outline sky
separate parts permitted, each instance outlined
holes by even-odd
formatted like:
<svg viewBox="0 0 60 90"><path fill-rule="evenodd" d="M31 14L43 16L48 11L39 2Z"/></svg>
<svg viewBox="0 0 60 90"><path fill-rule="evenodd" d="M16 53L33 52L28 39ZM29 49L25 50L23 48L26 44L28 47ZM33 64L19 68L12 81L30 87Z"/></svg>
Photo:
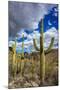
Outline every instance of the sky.
<svg viewBox="0 0 60 90"><path fill-rule="evenodd" d="M43 19L44 35L44 47L45 49L48 48L49 45L51 41L52 36L53 37L55 38L54 40L54 44L53 48L58 48L58 31L59 33L58 28L58 5L56 4L49 4L35 3L19 2L13 1L9 1L8 6L9 23L9 46L13 46L11 45L14 44L14 41L16 37L16 35L18 35L17 40L16 39L17 43L16 51L18 52L22 52L22 34L24 34L24 52L28 52L30 53L31 51L35 51L35 49L33 43L33 38L37 39L36 40L37 46L40 47L40 38L39 40L40 34L40 27L41 29L40 24L41 19Z"/></svg>

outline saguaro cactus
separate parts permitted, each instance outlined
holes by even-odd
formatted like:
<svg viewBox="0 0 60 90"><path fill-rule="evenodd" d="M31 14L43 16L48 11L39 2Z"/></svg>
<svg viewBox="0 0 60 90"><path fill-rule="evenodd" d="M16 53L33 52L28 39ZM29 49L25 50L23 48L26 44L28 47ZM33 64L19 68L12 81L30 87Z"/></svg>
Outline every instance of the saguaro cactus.
<svg viewBox="0 0 60 90"><path fill-rule="evenodd" d="M30 70L32 74L31 77L32 78L34 78L33 72L34 74L34 68L35 68L33 56L32 47L29 49L31 49L31 53L30 51L31 57L31 62L32 64L30 69L32 70Z"/></svg>
<svg viewBox="0 0 60 90"><path fill-rule="evenodd" d="M44 85L45 73L45 55L50 52L53 45L54 39L54 37L51 38L51 42L47 50L44 50L44 34L43 36L44 29L43 24L43 20L41 20L40 25L40 29L41 27L40 32L40 49L38 48L36 44L36 40L34 38L33 40L34 46L36 50L40 52L40 85Z"/></svg>
<svg viewBox="0 0 60 90"><path fill-rule="evenodd" d="M22 34L22 49L21 60L21 65L20 63L21 67L21 75L23 75L24 71L24 64L26 63L23 62L24 56L24 34Z"/></svg>
<svg viewBox="0 0 60 90"><path fill-rule="evenodd" d="M15 77L16 73L16 38L15 40L15 44L13 46L13 62L12 67L14 75Z"/></svg>
<svg viewBox="0 0 60 90"><path fill-rule="evenodd" d="M18 65L18 61L16 59L16 42L17 36L16 34L15 42L12 47L13 47L13 53L14 51L13 56L13 61L12 68L14 75L15 76L18 69L17 67ZM22 52L20 60L20 70L21 68L21 59L24 59L24 33L22 36ZM21 69L21 71L22 71L22 70Z"/></svg>
<svg viewBox="0 0 60 90"><path fill-rule="evenodd" d="M22 34L22 57L24 60L24 34Z"/></svg>

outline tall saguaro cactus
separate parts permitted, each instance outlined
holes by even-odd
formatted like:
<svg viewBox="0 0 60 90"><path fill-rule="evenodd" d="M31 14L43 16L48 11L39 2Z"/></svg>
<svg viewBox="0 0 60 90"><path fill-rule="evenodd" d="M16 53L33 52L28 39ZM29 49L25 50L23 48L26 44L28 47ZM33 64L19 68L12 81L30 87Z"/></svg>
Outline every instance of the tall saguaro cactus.
<svg viewBox="0 0 60 90"><path fill-rule="evenodd" d="M16 73L16 38L15 40L15 44L13 46L13 53L14 51L13 56L13 65L12 63L13 66L12 67L14 75L15 77Z"/></svg>
<svg viewBox="0 0 60 90"><path fill-rule="evenodd" d="M23 75L24 71L24 64L26 63L23 62L24 56L24 34L22 34L22 52L21 59L22 59L20 63L22 64L20 64L21 66L21 75Z"/></svg>
<svg viewBox="0 0 60 90"><path fill-rule="evenodd" d="M36 44L36 40L34 38L33 40L34 46L36 50L40 52L40 82L41 80L40 85L44 85L45 73L45 55L49 53L50 52L54 42L54 37L51 38L51 42L47 50L44 50L44 34L43 36L44 29L43 24L43 20L41 20L40 25L40 29L41 27L40 32L40 49L38 48Z"/></svg>
<svg viewBox="0 0 60 90"><path fill-rule="evenodd" d="M22 34L22 58L24 58L24 34Z"/></svg>

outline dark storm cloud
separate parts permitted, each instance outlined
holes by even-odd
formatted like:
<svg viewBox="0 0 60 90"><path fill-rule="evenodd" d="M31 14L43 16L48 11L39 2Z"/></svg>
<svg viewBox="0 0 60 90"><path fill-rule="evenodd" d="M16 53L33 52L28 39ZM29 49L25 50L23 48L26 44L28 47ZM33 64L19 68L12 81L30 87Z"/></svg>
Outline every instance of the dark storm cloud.
<svg viewBox="0 0 60 90"><path fill-rule="evenodd" d="M23 28L26 29L30 29L28 30L32 29L36 29L34 28L38 25L37 24L40 20L40 19L44 17L44 15L48 13L52 7L56 6L54 5L46 4L32 3L17 2L14 1L9 1L9 7L8 5L9 11L8 9L9 17L9 36L13 36L14 37L19 30Z"/></svg>

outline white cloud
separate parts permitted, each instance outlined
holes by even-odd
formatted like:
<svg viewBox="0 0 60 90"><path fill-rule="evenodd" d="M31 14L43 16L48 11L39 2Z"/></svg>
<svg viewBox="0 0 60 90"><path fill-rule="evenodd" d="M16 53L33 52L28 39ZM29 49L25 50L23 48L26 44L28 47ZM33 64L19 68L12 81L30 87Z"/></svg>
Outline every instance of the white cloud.
<svg viewBox="0 0 60 90"><path fill-rule="evenodd" d="M38 22L37 21L32 21L30 24L30 28L31 26L33 30L34 29L38 28Z"/></svg>
<svg viewBox="0 0 60 90"><path fill-rule="evenodd" d="M58 32L55 27L50 28L52 29L47 30L44 34L44 39L45 37L44 42L44 46L46 49L49 45L51 41L51 38L54 37L54 46L52 47L56 47L55 48L59 46L56 46L58 42Z"/></svg>
<svg viewBox="0 0 60 90"><path fill-rule="evenodd" d="M51 41L51 38L54 37L54 44L53 48L58 48L58 44L57 46L58 42L58 32L55 27L53 27L51 28L44 33L44 47L45 49L48 48ZM30 34L27 34L27 38L28 39L24 40L24 48L29 49L31 49L28 47L32 47L32 51L35 51L35 49L33 45L33 40L34 34L36 34L35 38L36 40L37 46L40 47L40 40L39 36L40 38L40 33L37 31L34 32ZM17 50L18 48L20 50L22 47L22 42L18 42L20 43L17 42ZM14 44L14 41L9 41L9 46L13 46L11 45Z"/></svg>
<svg viewBox="0 0 60 90"><path fill-rule="evenodd" d="M21 29L17 34L18 38L22 38L23 33L25 38L26 37L27 37L28 34L23 30L25 29Z"/></svg>
<svg viewBox="0 0 60 90"><path fill-rule="evenodd" d="M58 12L58 8L56 6L54 9L55 12Z"/></svg>
<svg viewBox="0 0 60 90"><path fill-rule="evenodd" d="M57 46L58 42L58 35L59 37L58 33L58 29L57 31L55 27L53 27L51 28L44 33L44 45L45 49L48 48L51 41L51 38L54 37L54 44L53 48L58 48L58 44ZM36 42L38 47L40 47L40 37L39 39L40 35L39 33L36 35L39 35L37 39L35 36ZM37 33L37 32L36 31L36 33Z"/></svg>
<svg viewBox="0 0 60 90"><path fill-rule="evenodd" d="M58 13L53 14L57 17L58 15Z"/></svg>
<svg viewBox="0 0 60 90"><path fill-rule="evenodd" d="M28 40L31 40L32 38L31 34L28 34L27 37Z"/></svg>
<svg viewBox="0 0 60 90"><path fill-rule="evenodd" d="M15 42L11 40L11 41L8 42L8 45L11 46L15 43Z"/></svg>
<svg viewBox="0 0 60 90"><path fill-rule="evenodd" d="M9 17L10 21L11 22L15 23L13 25L14 25L14 29L12 25L10 25L10 23L9 24L10 29L11 27L10 32L11 36L15 35L19 30L19 27L21 30L21 28L28 29L33 29L37 28L38 24L37 26L37 22L38 22L42 19L40 18L44 18L44 15L48 14L51 9L57 5L55 4L56 5L52 4L48 4L36 3L29 3L19 2L21 3L13 2L9 2ZM18 29L16 28L17 26L18 28Z"/></svg>
<svg viewBox="0 0 60 90"><path fill-rule="evenodd" d="M49 25L53 25L52 24L49 20L48 23Z"/></svg>
<svg viewBox="0 0 60 90"><path fill-rule="evenodd" d="M58 16L58 8L56 7L55 6L53 15L56 17Z"/></svg>
<svg viewBox="0 0 60 90"><path fill-rule="evenodd" d="M44 35L48 35L52 37L58 36L57 35L58 32L55 27L53 27L51 28L44 33Z"/></svg>

